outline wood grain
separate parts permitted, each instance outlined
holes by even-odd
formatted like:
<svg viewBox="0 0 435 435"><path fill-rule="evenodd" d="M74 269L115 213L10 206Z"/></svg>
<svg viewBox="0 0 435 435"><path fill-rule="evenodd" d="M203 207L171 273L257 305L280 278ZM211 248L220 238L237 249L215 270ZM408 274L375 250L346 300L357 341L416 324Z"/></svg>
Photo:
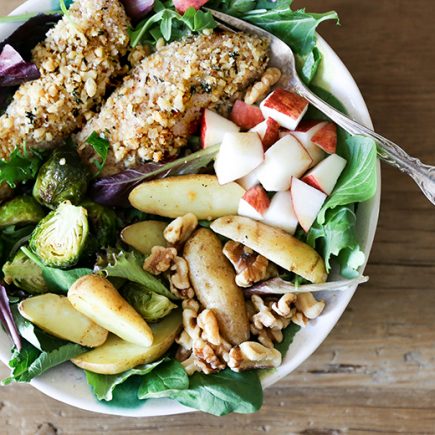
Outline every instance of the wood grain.
<svg viewBox="0 0 435 435"><path fill-rule="evenodd" d="M376 240L367 270L372 280L358 291L336 328L314 355L295 372L267 391L263 409L255 415L236 415L218 418L198 413L164 418L132 419L97 415L72 408L48 398L29 386L19 385L0 389L0 434L98 434L107 432L114 434L169 434L182 432L190 434L303 434L307 435L340 434L395 433L420 434L435 433L435 337L434 318L435 296L435 221L433 208L423 197L410 179L390 168L383 167L382 207ZM321 31L352 72L367 102L378 131L402 145L411 153L435 165L433 130L435 122L435 87L433 77L435 65L435 34L433 30L433 0L370 0L360 1L338 0L298 0L295 5L317 11L336 9L341 17L341 28L325 23ZM0 0L0 14L5 14L21 1L17 0ZM8 370L2 367L0 375L4 376Z"/></svg>

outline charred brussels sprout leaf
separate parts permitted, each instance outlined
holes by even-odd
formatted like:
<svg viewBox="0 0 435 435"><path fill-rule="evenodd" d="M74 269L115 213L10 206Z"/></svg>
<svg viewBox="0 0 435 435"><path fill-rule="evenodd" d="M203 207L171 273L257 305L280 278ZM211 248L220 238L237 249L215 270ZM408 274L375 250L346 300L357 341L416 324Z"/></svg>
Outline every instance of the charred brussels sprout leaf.
<svg viewBox="0 0 435 435"><path fill-rule="evenodd" d="M11 261L5 263L2 270L4 275L4 281L8 284L12 284L21 289L29 293L34 294L47 293L49 290L42 274L42 270L20 250L19 250Z"/></svg>
<svg viewBox="0 0 435 435"><path fill-rule="evenodd" d="M88 245L87 249L93 252L95 252L103 248L115 245L117 240L118 232L120 228L120 222L115 212L110 208L101 205L89 200L86 200L80 205L87 210L88 218L91 236L88 240Z"/></svg>
<svg viewBox="0 0 435 435"><path fill-rule="evenodd" d="M129 283L121 289L121 292L124 297L147 322L154 322L168 315L173 309L178 307L166 297L150 291L140 284L134 283Z"/></svg>
<svg viewBox="0 0 435 435"><path fill-rule="evenodd" d="M49 159L43 165L39 170L33 190L33 197L40 203L50 208L54 209L62 202L68 200L75 204L79 204L85 195L90 177L90 172L82 163L76 151L70 147L64 147L55 150Z"/></svg>
<svg viewBox="0 0 435 435"><path fill-rule="evenodd" d="M29 244L30 248L41 260L46 266L53 267L65 268L73 266L77 263L82 252L87 242L88 232L88 222L86 209L72 205L68 200L56 207L57 209L48 214L37 226L33 232Z"/></svg>
<svg viewBox="0 0 435 435"><path fill-rule="evenodd" d="M39 222L45 215L43 208L30 196L18 196L0 206L0 227L4 227L12 225L21 225Z"/></svg>

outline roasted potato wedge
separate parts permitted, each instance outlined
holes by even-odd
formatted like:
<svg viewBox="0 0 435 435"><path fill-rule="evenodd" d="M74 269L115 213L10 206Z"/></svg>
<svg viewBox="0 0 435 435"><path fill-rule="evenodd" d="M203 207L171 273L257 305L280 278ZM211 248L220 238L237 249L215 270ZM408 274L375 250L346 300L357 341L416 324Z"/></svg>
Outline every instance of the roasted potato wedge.
<svg viewBox="0 0 435 435"><path fill-rule="evenodd" d="M126 341L145 347L150 346L153 342L153 335L149 326L143 318L127 302L119 293L115 287L104 277L97 275L87 275L78 279L68 291L68 298L74 308L98 324Z"/></svg>
<svg viewBox="0 0 435 435"><path fill-rule="evenodd" d="M212 309L218 320L220 331L226 340L233 344L238 344L249 339L249 324L242 290L235 284L235 273L233 268L222 252L222 245L218 237L210 230L202 228L195 232L187 242L184 248L184 256L189 266L190 279L196 295L203 306L208 309Z"/></svg>
<svg viewBox="0 0 435 435"><path fill-rule="evenodd" d="M215 175L202 175L198 174L172 177L145 182L133 189L129 196L129 200L132 206L144 212L166 217L175 218L191 212L199 219L212 219L230 214L237 213L239 201L245 192L243 188L234 182L220 185Z"/></svg>
<svg viewBox="0 0 435 435"><path fill-rule="evenodd" d="M108 330L98 325L78 311L74 308L66 296L62 296L54 294L47 293L45 294L33 297L23 300L18 306L18 310L23 317L51 335L88 347L96 347L102 345L106 340L108 336Z"/></svg>
<svg viewBox="0 0 435 435"><path fill-rule="evenodd" d="M237 216L227 216L215 220L211 225L211 229L217 233L232 240L242 243L288 271L293 272L314 283L322 283L326 281L327 275L324 262L321 256L312 248L284 231L264 224L245 217Z"/></svg>
<svg viewBox="0 0 435 435"><path fill-rule="evenodd" d="M163 232L168 224L161 221L150 220L148 221L138 222L124 228L121 233L121 239L126 243L145 255L149 255L153 246L167 246L167 242L163 236Z"/></svg>
<svg viewBox="0 0 435 435"><path fill-rule="evenodd" d="M140 346L125 341L117 336L110 334L106 342L98 348L80 355L72 360L74 364L82 368L96 373L107 374L117 374L130 369L140 364L144 364L152 362L161 357L169 348L173 343L181 328L182 324L181 311L177 309L159 322L151 326L154 337L154 341L151 347L146 347Z"/></svg>

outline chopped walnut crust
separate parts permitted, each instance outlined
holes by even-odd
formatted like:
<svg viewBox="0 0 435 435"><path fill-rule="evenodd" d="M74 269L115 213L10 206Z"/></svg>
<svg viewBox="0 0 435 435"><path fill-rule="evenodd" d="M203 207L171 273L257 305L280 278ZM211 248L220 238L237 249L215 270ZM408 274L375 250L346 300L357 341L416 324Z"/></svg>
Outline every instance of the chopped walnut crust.
<svg viewBox="0 0 435 435"><path fill-rule="evenodd" d="M232 264L237 274L236 279L236 284L240 287L249 287L258 282L271 277L276 274L276 267L263 256L255 252L251 249L238 242L229 241L224 245L223 252L224 254Z"/></svg>
<svg viewBox="0 0 435 435"><path fill-rule="evenodd" d="M194 214L189 213L185 215L177 218L170 223L165 229L163 233L164 238L172 245L179 245L186 242L196 228L198 224L198 220Z"/></svg>
<svg viewBox="0 0 435 435"><path fill-rule="evenodd" d="M93 131L104 135L111 145L106 163L102 175L108 175L139 165L147 160L159 161L170 159L178 154L180 148L186 145L190 136L197 126L204 108L208 108L224 115L228 114L233 101L252 83L260 77L268 63L268 41L240 32L236 33L216 31L209 35L202 34L171 43L160 48L136 66L107 100L98 115L91 119L77 137L79 151L84 161L89 161L95 156L92 148L85 142Z"/></svg>
<svg viewBox="0 0 435 435"><path fill-rule="evenodd" d="M16 92L4 115L0 116L0 157L6 159L14 148L26 143L28 147L52 147L57 145L78 128L82 127L87 119L92 116L93 112L102 101L113 77L121 70L121 57L126 54L129 40L128 31L130 24L123 7L118 0L80 0L73 3L67 14L47 34L46 39L37 45L32 52L32 60L37 66L41 74L39 79L23 83Z"/></svg>

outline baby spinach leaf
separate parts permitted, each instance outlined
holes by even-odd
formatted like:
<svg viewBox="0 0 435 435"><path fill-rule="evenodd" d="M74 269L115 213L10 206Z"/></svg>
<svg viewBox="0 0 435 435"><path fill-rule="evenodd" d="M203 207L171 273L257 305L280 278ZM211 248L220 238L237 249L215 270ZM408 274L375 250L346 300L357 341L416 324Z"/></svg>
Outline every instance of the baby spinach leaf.
<svg viewBox="0 0 435 435"><path fill-rule="evenodd" d="M332 209L338 206L361 202L368 200L375 194L377 187L377 178L376 165L377 153L376 144L372 139L362 136L350 136L343 142L339 143L337 153L347 160L347 164L337 183L335 188L331 195L322 208L317 218L319 224L325 223L326 219L325 214L328 209Z"/></svg>
<svg viewBox="0 0 435 435"><path fill-rule="evenodd" d="M175 394L176 390L183 390L189 388L189 377L181 364L175 360L169 360L162 364L150 374L144 377L138 391L138 398L141 399L168 397L169 391Z"/></svg>
<svg viewBox="0 0 435 435"><path fill-rule="evenodd" d="M142 285L149 290L172 300L177 299L165 286L160 280L144 270L142 266L143 262L140 256L133 252L122 252L114 257L113 264L110 264L101 270L107 277L114 277L123 278Z"/></svg>
<svg viewBox="0 0 435 435"><path fill-rule="evenodd" d="M327 272L331 271L331 259L338 256L341 263L341 275L347 278L353 278L358 275L357 268L364 262L365 258L364 253L361 251L355 235L355 229L356 217L354 212L351 207L341 206L326 212L325 217L325 221L322 225L317 221L311 228L307 237L307 243L318 250L324 259Z"/></svg>
<svg viewBox="0 0 435 435"><path fill-rule="evenodd" d="M149 364L144 364L116 375L106 375L94 373L89 371L85 371L88 384L91 386L94 393L98 400L111 401L113 397L113 393L115 388L126 381L129 377L139 375L143 376L152 371L158 366L167 360L165 358Z"/></svg>
<svg viewBox="0 0 435 435"><path fill-rule="evenodd" d="M50 291L57 293L67 293L69 289L78 278L93 273L92 269L84 268L77 268L68 270L64 270L45 266L42 262L31 250L26 247L21 247L21 250L33 261L41 268L44 279Z"/></svg>
<svg viewBox="0 0 435 435"><path fill-rule="evenodd" d="M275 344L275 349L277 349L281 354L283 359L285 357L292 342L296 334L301 328L300 326L293 323L290 323L290 325L286 327L283 331L283 340L279 343Z"/></svg>
<svg viewBox="0 0 435 435"><path fill-rule="evenodd" d="M256 371L249 371L241 373L234 372L229 369L216 373L208 375L198 372L192 375L189 379L189 387L181 389L173 387L176 385L181 386L185 385L182 377L177 368L177 374L170 382L163 380L163 376L159 379L149 379L141 385L141 397L166 397L174 399L186 406L193 408L219 416L228 414L232 412L241 413L252 413L257 411L261 407L263 399L263 390ZM165 390L159 390L164 387L166 382L170 388ZM152 372L149 376L153 376L157 373Z"/></svg>

